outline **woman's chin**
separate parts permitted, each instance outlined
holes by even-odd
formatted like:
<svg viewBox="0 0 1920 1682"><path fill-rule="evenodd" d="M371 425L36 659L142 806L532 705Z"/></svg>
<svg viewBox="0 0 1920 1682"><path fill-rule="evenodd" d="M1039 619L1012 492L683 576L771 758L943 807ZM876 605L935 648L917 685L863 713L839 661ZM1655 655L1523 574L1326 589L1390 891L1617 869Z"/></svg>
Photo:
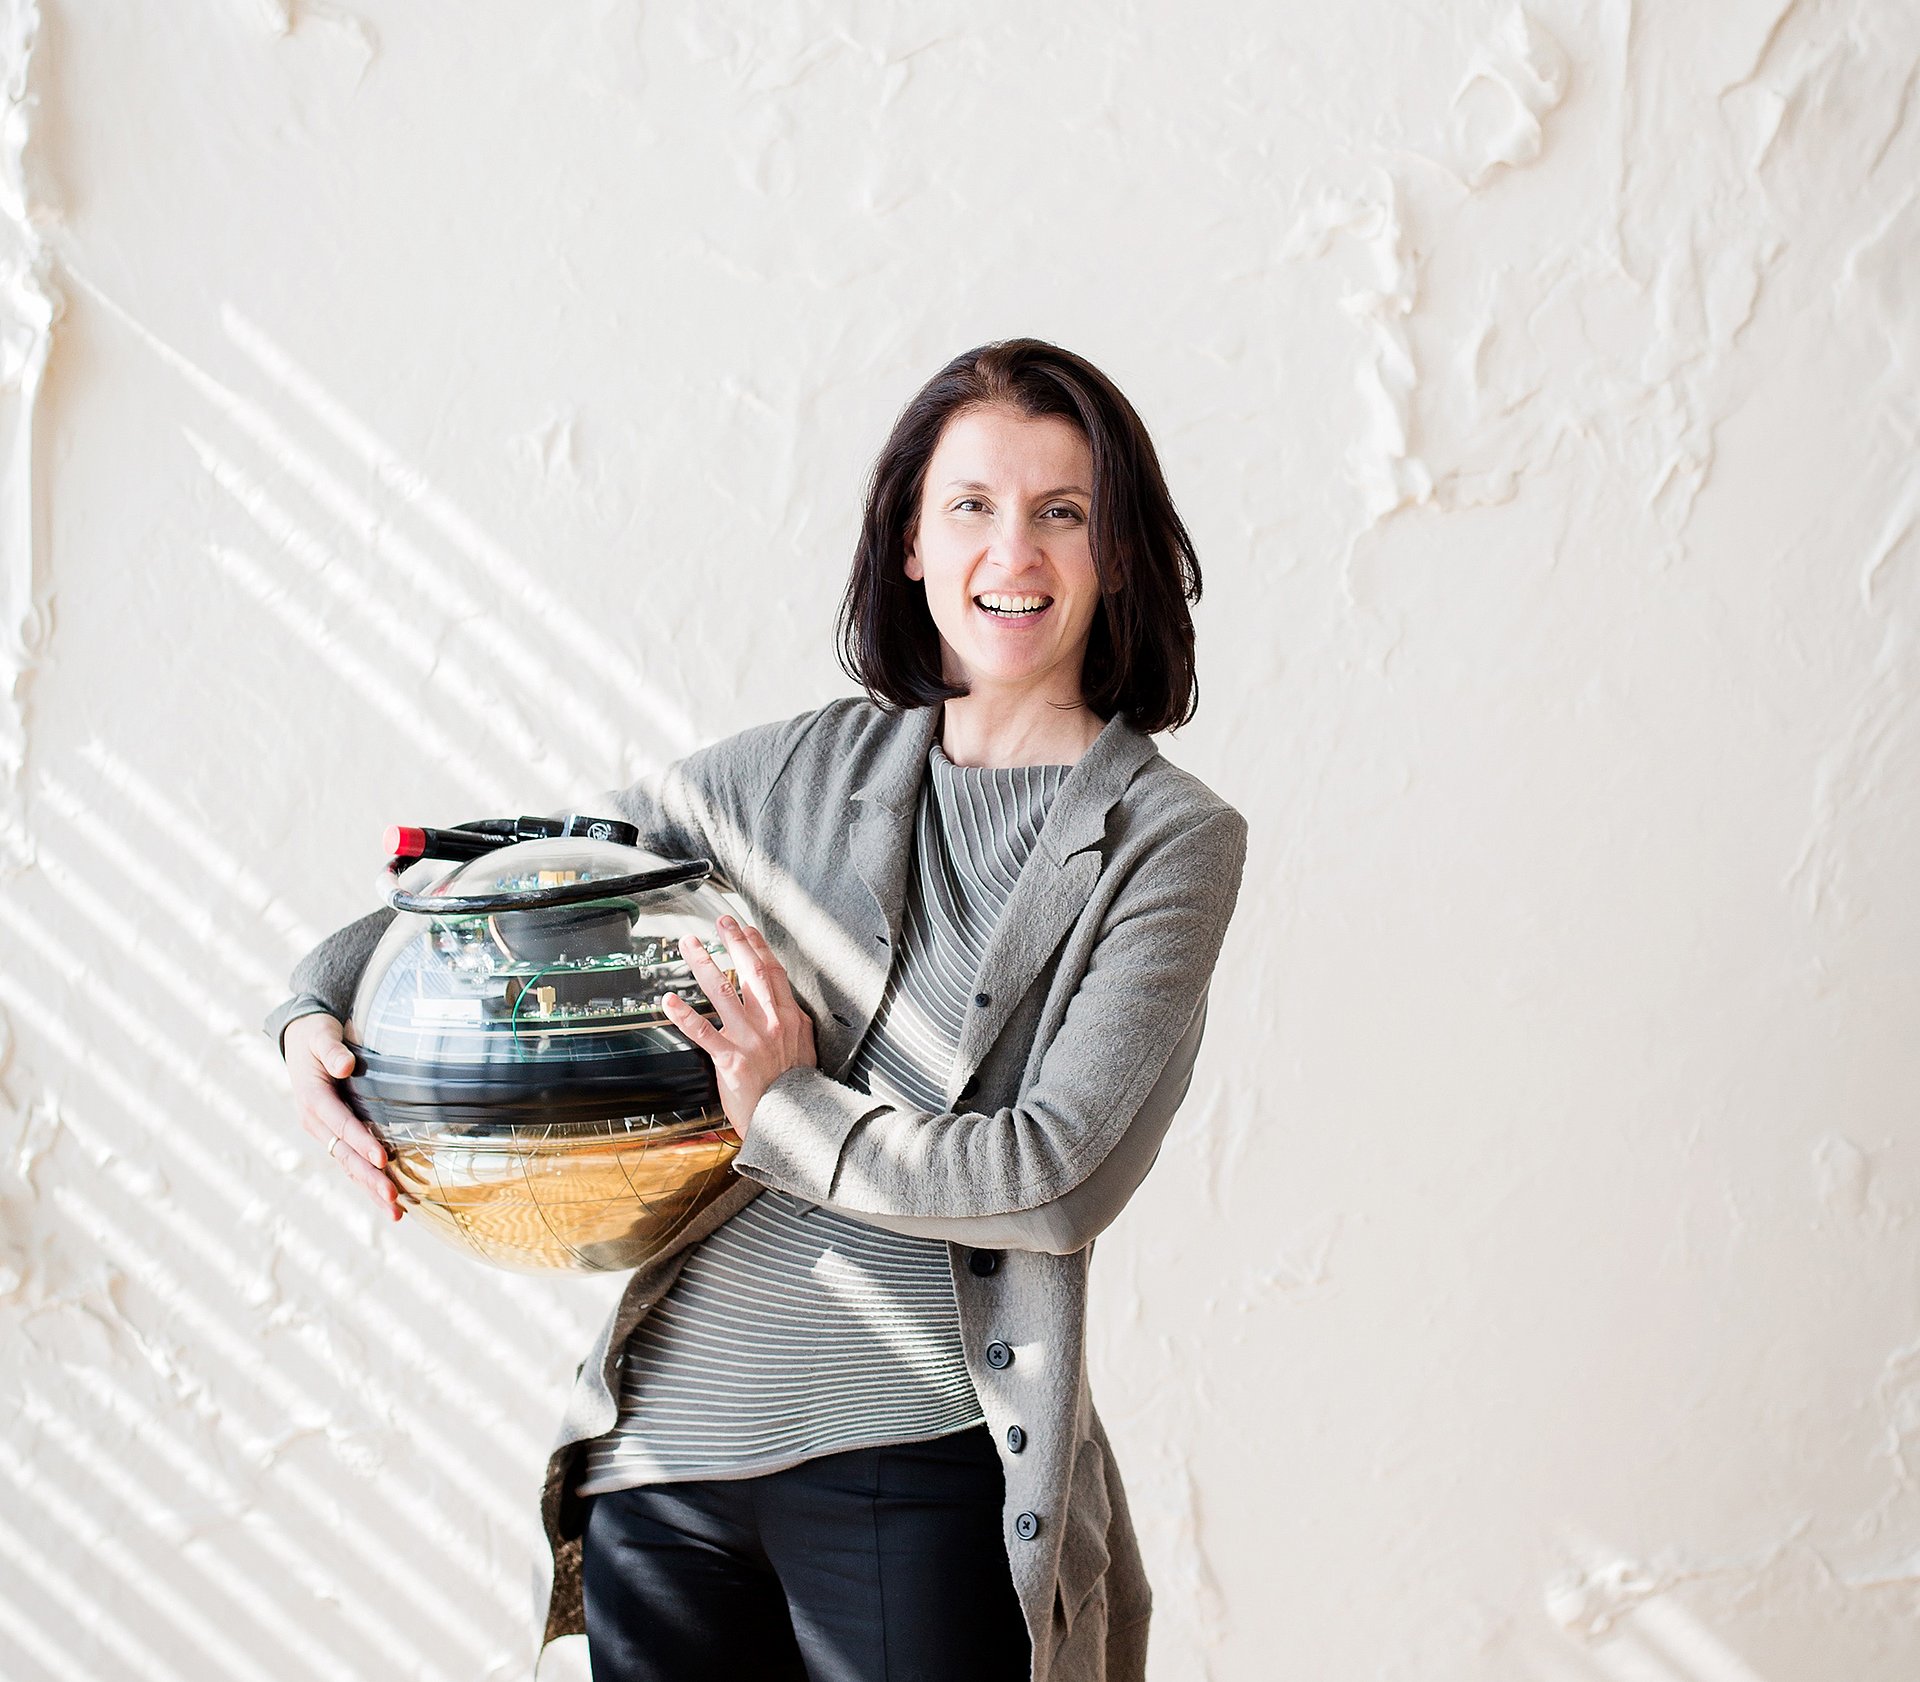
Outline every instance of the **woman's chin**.
<svg viewBox="0 0 1920 1682"><path fill-rule="evenodd" d="M1060 649L1056 635L1006 634L989 625L978 632L971 623L961 628L958 638L942 634L944 664L950 674L976 691L985 688L1006 691L1028 688L1052 690L1061 677L1063 669L1070 667L1077 681L1081 660ZM1078 653L1084 657L1084 644Z"/></svg>
<svg viewBox="0 0 1920 1682"><path fill-rule="evenodd" d="M984 657L969 661L964 659L957 663L961 681L967 683L971 692L978 694L985 690L1008 691L1049 686L1056 674L1055 663L1036 659L1014 660Z"/></svg>

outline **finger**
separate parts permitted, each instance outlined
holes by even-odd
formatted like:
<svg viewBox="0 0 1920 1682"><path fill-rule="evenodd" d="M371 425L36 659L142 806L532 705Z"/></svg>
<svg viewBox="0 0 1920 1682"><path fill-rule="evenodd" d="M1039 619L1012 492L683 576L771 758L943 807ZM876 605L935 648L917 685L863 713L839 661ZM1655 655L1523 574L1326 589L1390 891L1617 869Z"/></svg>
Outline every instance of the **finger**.
<svg viewBox="0 0 1920 1682"><path fill-rule="evenodd" d="M343 1148L333 1153L348 1177L383 1210L398 1214L398 1189L391 1180L356 1153Z"/></svg>
<svg viewBox="0 0 1920 1682"><path fill-rule="evenodd" d="M813 1019L794 993L785 970L762 932L756 927L748 925L744 936L755 952L766 992L769 1029L799 1048L799 1055L808 1065L817 1066Z"/></svg>
<svg viewBox="0 0 1920 1682"><path fill-rule="evenodd" d="M319 1086L330 1090L354 1071L353 1054L342 1047L338 1073L318 1056L289 1063L288 1068L290 1083L297 1089Z"/></svg>
<svg viewBox="0 0 1920 1682"><path fill-rule="evenodd" d="M680 949L694 978L719 1012L723 1028L730 1032L740 1025L737 994L700 939L689 936L681 938Z"/></svg>
<svg viewBox="0 0 1920 1682"><path fill-rule="evenodd" d="M387 1154L379 1139L341 1099L332 1084L322 1079L303 1077L296 1082L296 1099L302 1124L313 1137L324 1144L331 1138L340 1138L343 1149L365 1159L378 1171L384 1168Z"/></svg>
<svg viewBox="0 0 1920 1682"><path fill-rule="evenodd" d="M329 1160L353 1178L366 1185L377 1187L388 1183L385 1171L385 1154L375 1140L371 1148L380 1154L372 1158L343 1135L323 1132L319 1135L323 1138Z"/></svg>
<svg viewBox="0 0 1920 1682"><path fill-rule="evenodd" d="M328 1159L377 1203L397 1219L400 1213L398 1188L382 1170L357 1151L348 1147L347 1141L313 1116L302 1113L302 1124L309 1133L326 1142Z"/></svg>
<svg viewBox="0 0 1920 1682"><path fill-rule="evenodd" d="M368 1125L357 1116L323 1083L300 1094L300 1125L321 1144L341 1143L332 1153L337 1163L350 1157L369 1164L376 1174L386 1167L386 1147Z"/></svg>
<svg viewBox="0 0 1920 1682"><path fill-rule="evenodd" d="M748 991L761 1008L766 1028L777 1028L780 1020L780 1005L766 966L770 962L776 962L763 942L756 946L745 927L728 914L718 920L720 929Z"/></svg>
<svg viewBox="0 0 1920 1682"><path fill-rule="evenodd" d="M355 1071L355 1055L341 1037L340 1025L336 1019L322 1013L315 1013L308 1019L315 1025L305 1036L299 1061L317 1068L333 1079L345 1078Z"/></svg>
<svg viewBox="0 0 1920 1682"><path fill-rule="evenodd" d="M398 1202L398 1189L379 1163L371 1161L351 1144L345 1136L328 1130L323 1122L309 1125L309 1131L316 1131L325 1140L327 1159L384 1207L392 1207ZM372 1139L373 1149L380 1150L378 1139Z"/></svg>
<svg viewBox="0 0 1920 1682"><path fill-rule="evenodd" d="M754 925L745 925L743 931L747 943L758 961L758 972L764 979L773 998L781 1009L799 1008L787 974L762 932Z"/></svg>
<svg viewBox="0 0 1920 1682"><path fill-rule="evenodd" d="M669 993L663 997L662 1004L672 1024L697 1046L715 1055L726 1047L723 1036L706 1017L678 995Z"/></svg>

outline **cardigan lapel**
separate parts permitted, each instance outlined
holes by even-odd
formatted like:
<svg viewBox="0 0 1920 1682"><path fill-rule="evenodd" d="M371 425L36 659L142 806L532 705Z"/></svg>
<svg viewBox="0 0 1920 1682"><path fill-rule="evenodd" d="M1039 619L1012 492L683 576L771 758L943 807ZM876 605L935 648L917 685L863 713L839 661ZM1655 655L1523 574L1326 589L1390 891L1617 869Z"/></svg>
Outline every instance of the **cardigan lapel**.
<svg viewBox="0 0 1920 1682"><path fill-rule="evenodd" d="M1152 741L1117 712L1060 783L1038 837L989 939L975 987L990 1001L983 1007L969 1003L946 1094L950 1106L1080 911L1089 903L1103 863L1097 845L1105 836L1107 814L1140 769L1158 752ZM937 705L907 710L868 781L849 798L862 809L850 829L850 861L884 923L889 952L898 949L919 792L943 708ZM887 967L874 965L863 974L852 1027L836 1032L826 1066L842 1072L879 1007L887 979Z"/></svg>
<svg viewBox="0 0 1920 1682"><path fill-rule="evenodd" d="M849 859L872 904L845 904L846 922L865 951L879 946L868 937L885 934L885 956L898 950L919 786L942 711L935 705L902 711L869 779L849 797L857 812L848 834ZM833 1021L834 1032L828 1037L816 1023L822 1066L842 1075L880 1006L891 966L890 961L862 965L850 984L853 1021L847 1027Z"/></svg>
<svg viewBox="0 0 1920 1682"><path fill-rule="evenodd" d="M1050 806L1038 838L990 935L975 984L988 1003L969 1001L945 1094L950 1109L1063 937L1091 901L1105 861L1101 849L1109 813L1139 770L1158 753L1153 741L1117 712L1065 777Z"/></svg>

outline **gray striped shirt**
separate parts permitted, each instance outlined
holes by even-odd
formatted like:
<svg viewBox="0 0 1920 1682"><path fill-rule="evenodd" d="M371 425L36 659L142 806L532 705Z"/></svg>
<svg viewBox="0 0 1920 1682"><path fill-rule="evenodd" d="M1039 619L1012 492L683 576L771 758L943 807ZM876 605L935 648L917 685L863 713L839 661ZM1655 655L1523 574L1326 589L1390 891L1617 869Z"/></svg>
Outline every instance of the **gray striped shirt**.
<svg viewBox="0 0 1920 1682"><path fill-rule="evenodd" d="M619 1419L612 1431L588 1444L579 1491L583 1496L645 1483L757 1475L842 1449L939 1437L983 1420L961 1350L946 1243L894 1234L769 1187L692 1251L670 1291L636 1327L623 1352ZM987 941L1069 766L955 767L935 740L921 787L899 949L879 1009L845 1076L848 1085L915 1108L938 1112Z"/></svg>

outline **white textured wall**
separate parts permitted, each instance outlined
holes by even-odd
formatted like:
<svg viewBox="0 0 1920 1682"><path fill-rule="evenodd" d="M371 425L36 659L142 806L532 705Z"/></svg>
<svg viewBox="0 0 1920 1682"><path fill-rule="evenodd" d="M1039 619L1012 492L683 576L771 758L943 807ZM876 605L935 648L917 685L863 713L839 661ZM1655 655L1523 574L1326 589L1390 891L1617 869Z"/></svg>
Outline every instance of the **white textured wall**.
<svg viewBox="0 0 1920 1682"><path fill-rule="evenodd" d="M1166 747L1250 816L1253 850L1194 1092L1153 1177L1098 1253L1095 1372L1158 1592L1155 1682L1910 1682L1920 1671L1920 1032L1920 648L1920 18L1905 0L1108 6L233 0L135 7L10 0L0 267L0 1140L0 1675L234 1682L526 1677L533 1484L604 1284L516 1281L378 1225L293 1123L259 1018L308 939L371 904L381 825L550 806L635 775L695 742L847 692L828 641L867 467L898 404L951 353L996 335L1051 336L1107 367L1153 427L1205 565L1200 719Z"/></svg>

